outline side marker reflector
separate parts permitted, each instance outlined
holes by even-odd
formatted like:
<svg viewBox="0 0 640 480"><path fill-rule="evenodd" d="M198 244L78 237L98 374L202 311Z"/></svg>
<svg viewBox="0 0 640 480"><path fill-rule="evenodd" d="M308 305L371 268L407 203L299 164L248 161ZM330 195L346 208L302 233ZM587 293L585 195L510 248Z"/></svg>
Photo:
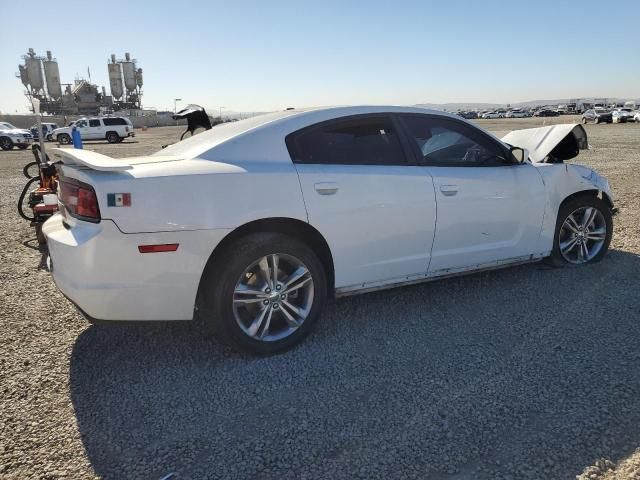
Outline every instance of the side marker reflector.
<svg viewBox="0 0 640 480"><path fill-rule="evenodd" d="M158 244L156 245L138 245L138 249L140 253L147 253L168 252L175 252L178 248L179 244Z"/></svg>

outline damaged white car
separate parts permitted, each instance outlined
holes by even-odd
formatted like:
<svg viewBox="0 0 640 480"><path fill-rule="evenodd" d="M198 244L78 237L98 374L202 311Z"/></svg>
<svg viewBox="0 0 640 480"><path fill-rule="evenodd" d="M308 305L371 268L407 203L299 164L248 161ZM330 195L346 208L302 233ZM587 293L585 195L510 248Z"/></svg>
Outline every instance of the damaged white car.
<svg viewBox="0 0 640 480"><path fill-rule="evenodd" d="M64 163L61 169L61 211L44 224L56 284L90 318L116 320L201 320L220 340L254 353L269 354L298 344L316 324L327 296L340 296L550 258L556 265L598 262L607 252L612 232L613 195L607 180L588 168L563 163L588 146L585 130L579 125L559 125L513 132L501 140L457 116L412 107L342 107L286 111L221 125L146 157L115 159L86 150L56 149L53 154Z"/></svg>

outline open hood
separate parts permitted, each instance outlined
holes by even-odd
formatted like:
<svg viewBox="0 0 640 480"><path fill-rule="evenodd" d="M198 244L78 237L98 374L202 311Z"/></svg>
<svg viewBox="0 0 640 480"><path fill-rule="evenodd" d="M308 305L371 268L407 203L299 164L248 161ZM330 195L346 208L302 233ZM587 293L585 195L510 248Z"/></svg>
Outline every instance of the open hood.
<svg viewBox="0 0 640 480"><path fill-rule="evenodd" d="M528 150L531 161L535 163L556 163L576 157L580 150L588 149L587 134L583 127L578 124L561 124L550 126L512 131L501 139L505 143Z"/></svg>

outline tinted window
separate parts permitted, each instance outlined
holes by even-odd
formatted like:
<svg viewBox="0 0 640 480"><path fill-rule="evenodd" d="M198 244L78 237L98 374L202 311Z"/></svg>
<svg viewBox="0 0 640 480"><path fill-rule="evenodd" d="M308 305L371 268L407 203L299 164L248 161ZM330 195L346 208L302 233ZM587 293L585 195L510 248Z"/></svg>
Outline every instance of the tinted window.
<svg viewBox="0 0 640 480"><path fill-rule="evenodd" d="M87 125L86 121L82 120L78 120L75 124L76 127L82 128L87 126Z"/></svg>
<svg viewBox="0 0 640 480"><path fill-rule="evenodd" d="M127 124L124 118L104 118L103 121L106 126L121 125L125 125Z"/></svg>
<svg viewBox="0 0 640 480"><path fill-rule="evenodd" d="M506 154L501 147L481 133L474 131L472 127L457 121L448 119L423 116L403 116L402 119L423 160L424 164L436 166L491 166L513 164L504 159Z"/></svg>
<svg viewBox="0 0 640 480"><path fill-rule="evenodd" d="M100 120L96 119L92 119L90 120L89 121L89 126L92 127L101 127Z"/></svg>
<svg viewBox="0 0 640 480"><path fill-rule="evenodd" d="M287 139L287 144L293 161L298 163L319 164L385 165L407 164L396 131L389 117L366 117L335 121L312 127L291 135Z"/></svg>

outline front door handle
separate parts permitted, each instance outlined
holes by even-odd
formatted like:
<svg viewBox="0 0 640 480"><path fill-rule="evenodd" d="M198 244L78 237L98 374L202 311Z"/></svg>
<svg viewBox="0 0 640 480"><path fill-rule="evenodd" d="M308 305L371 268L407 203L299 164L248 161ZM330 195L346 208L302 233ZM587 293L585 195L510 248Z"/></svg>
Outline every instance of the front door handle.
<svg viewBox="0 0 640 480"><path fill-rule="evenodd" d="M458 192L458 186L456 185L442 185L440 186L440 190L444 196L453 196L457 194Z"/></svg>
<svg viewBox="0 0 640 480"><path fill-rule="evenodd" d="M321 195L331 195L335 194L338 190L338 184L335 182L321 182L313 184L317 193Z"/></svg>

